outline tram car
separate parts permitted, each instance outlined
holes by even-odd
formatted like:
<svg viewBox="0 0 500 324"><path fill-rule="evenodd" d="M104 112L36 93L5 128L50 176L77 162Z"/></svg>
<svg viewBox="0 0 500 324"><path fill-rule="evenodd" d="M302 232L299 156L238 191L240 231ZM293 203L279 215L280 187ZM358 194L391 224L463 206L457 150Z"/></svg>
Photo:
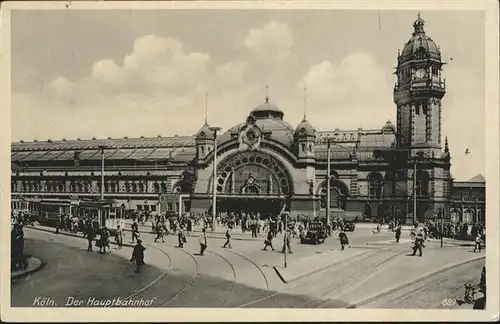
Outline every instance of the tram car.
<svg viewBox="0 0 500 324"><path fill-rule="evenodd" d="M315 244L324 243L327 236L326 230L324 224L321 222L312 222L311 224L310 222L308 229L305 234L301 234L300 240L301 244Z"/></svg>

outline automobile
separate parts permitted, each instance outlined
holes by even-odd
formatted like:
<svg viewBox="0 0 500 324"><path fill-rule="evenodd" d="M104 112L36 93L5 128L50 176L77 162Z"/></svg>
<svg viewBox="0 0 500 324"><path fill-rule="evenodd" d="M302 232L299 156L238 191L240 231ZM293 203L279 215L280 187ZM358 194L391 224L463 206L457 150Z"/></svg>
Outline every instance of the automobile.
<svg viewBox="0 0 500 324"><path fill-rule="evenodd" d="M300 243L303 244L315 244L324 243L327 236L326 233L324 224L321 222L314 222L310 223L307 231L305 234L301 234L300 239Z"/></svg>
<svg viewBox="0 0 500 324"><path fill-rule="evenodd" d="M351 221L348 221L344 222L344 231L347 231L354 232L355 228L355 223Z"/></svg>

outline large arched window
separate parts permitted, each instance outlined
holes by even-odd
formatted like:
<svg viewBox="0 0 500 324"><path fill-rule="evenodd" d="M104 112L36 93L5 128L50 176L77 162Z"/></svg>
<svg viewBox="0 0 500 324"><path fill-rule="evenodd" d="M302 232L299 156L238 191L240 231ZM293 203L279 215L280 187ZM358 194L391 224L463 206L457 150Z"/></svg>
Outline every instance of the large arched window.
<svg viewBox="0 0 500 324"><path fill-rule="evenodd" d="M347 188L345 184L337 180L332 179L330 186L330 209L340 209L345 210L345 203L347 195ZM327 195L326 180L322 185L319 190L320 200L320 208L325 209L327 205Z"/></svg>
<svg viewBox="0 0 500 324"><path fill-rule="evenodd" d="M374 199L380 199L382 195L383 181L383 176L379 173L373 172L369 174L368 178L368 182L369 192L368 191L369 198Z"/></svg>
<svg viewBox="0 0 500 324"><path fill-rule="evenodd" d="M234 155L222 161L218 168L218 174L216 180L216 190L221 193L256 194L287 195L293 191L291 178L288 171L281 161L272 156L262 152L249 151Z"/></svg>
<svg viewBox="0 0 500 324"><path fill-rule="evenodd" d="M429 175L427 172L423 171L417 171L416 188L416 195L419 196L426 196L430 193L428 191L429 183Z"/></svg>

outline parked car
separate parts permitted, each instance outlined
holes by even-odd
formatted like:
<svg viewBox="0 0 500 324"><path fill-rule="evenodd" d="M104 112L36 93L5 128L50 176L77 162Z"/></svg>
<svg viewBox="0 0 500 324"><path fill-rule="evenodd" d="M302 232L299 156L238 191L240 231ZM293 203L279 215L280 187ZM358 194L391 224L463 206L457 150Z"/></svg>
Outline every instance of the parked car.
<svg viewBox="0 0 500 324"><path fill-rule="evenodd" d="M352 221L348 221L344 222L344 231L347 231L354 232L355 228L355 223Z"/></svg>
<svg viewBox="0 0 500 324"><path fill-rule="evenodd" d="M315 244L324 243L327 236L324 224L321 222L312 222L314 223L310 223L307 231L305 234L301 234L300 240L301 244Z"/></svg>

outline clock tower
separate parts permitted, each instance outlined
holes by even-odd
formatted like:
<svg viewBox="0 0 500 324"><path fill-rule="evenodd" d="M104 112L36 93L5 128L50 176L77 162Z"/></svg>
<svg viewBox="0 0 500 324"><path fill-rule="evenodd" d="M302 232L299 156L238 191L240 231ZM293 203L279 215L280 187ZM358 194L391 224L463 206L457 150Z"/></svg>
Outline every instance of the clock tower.
<svg viewBox="0 0 500 324"><path fill-rule="evenodd" d="M451 177L450 172L450 158L447 142L443 153L442 148L442 107L441 100L445 94L445 81L442 77L442 65L440 49L430 37L426 35L424 28L425 21L421 19L419 14L413 25L414 29L412 36L398 55L398 64L395 72L397 79L394 90L394 101L397 106L397 145L398 157L395 161L396 177L396 187L402 195L401 208L406 215L406 223L421 222L427 219L434 219L448 215Z"/></svg>
<svg viewBox="0 0 500 324"><path fill-rule="evenodd" d="M398 53L398 64L395 72L397 79L394 90L394 101L397 106L397 143L400 148L417 148L422 151L430 155L440 153L442 145L441 140L441 123L442 113L441 100L445 93L445 83L442 77L442 65L440 49L430 37L425 34L424 27L425 22L421 19L419 14L418 19L413 23L414 31L412 37L405 45L401 53Z"/></svg>

